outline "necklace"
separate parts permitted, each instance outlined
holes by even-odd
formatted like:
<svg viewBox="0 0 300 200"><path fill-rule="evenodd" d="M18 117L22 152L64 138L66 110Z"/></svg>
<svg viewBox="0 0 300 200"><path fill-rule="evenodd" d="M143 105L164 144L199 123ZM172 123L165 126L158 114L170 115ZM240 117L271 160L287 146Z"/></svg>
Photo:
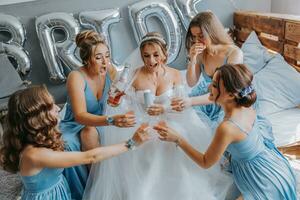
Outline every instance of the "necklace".
<svg viewBox="0 0 300 200"><path fill-rule="evenodd" d="M158 85L158 80L161 78L166 78L164 77L168 74L167 73L165 66L161 66L161 67L163 71L162 73L159 72L149 73L147 69L146 72L146 76L147 80L149 80L156 88Z"/></svg>

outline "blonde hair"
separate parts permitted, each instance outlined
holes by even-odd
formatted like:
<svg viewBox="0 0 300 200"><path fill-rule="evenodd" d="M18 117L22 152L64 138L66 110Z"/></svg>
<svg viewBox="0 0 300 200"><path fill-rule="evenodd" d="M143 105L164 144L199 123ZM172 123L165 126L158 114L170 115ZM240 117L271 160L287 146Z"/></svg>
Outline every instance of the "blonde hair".
<svg viewBox="0 0 300 200"><path fill-rule="evenodd" d="M140 45L140 52L142 52L143 48L148 44L157 44L161 49L163 53L166 58L164 61L164 63L166 63L168 58L167 45L166 41L164 39L160 33L156 32L148 32L142 39Z"/></svg>
<svg viewBox="0 0 300 200"><path fill-rule="evenodd" d="M209 11L205 11L198 14L193 18L189 25L188 30L186 36L186 42L185 40L186 50L187 48L188 52L193 44L191 29L193 27L199 27L203 33L204 37L208 37L213 45L232 45L233 43L232 39L230 37L225 30L224 26L222 24L218 18L213 12ZM215 51L209 47L207 48L213 51ZM206 50L205 53L209 53Z"/></svg>
<svg viewBox="0 0 300 200"><path fill-rule="evenodd" d="M90 62L93 54L93 47L99 44L103 44L107 46L108 49L108 46L104 38L96 32L92 30L86 30L81 32L76 36L76 43L77 45L80 49L80 56L84 65L91 64Z"/></svg>

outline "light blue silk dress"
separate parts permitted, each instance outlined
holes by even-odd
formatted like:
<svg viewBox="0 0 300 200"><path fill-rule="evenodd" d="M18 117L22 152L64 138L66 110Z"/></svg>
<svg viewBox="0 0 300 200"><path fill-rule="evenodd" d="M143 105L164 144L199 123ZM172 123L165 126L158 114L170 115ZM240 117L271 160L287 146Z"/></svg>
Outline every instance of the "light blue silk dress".
<svg viewBox="0 0 300 200"><path fill-rule="evenodd" d="M21 200L52 200L56 199L63 200L71 200L71 195L68 183L62 173L64 169L58 168L43 168L38 174L31 176L21 176L21 179L23 184L23 188L21 196Z"/></svg>
<svg viewBox="0 0 300 200"><path fill-rule="evenodd" d="M217 121L218 123L221 119L220 115L219 115L221 111L221 107L219 105L215 104L211 104L207 105L201 105L193 106L199 117L202 119L206 117L213 123L213 126L217 126ZM201 72L200 79L198 85L192 89L191 93L189 95L190 97L199 96L209 93L209 86L212 82L212 77L211 77L205 72L203 63L200 66ZM224 62L225 65L227 62L227 57ZM202 115L204 114L205 116Z"/></svg>
<svg viewBox="0 0 300 200"><path fill-rule="evenodd" d="M273 143L272 129L269 121L262 117L257 116L251 131L247 132L234 121L230 119L227 119L247 135L245 139L239 142L230 144L227 149L231 156L230 163L230 169L232 172L236 185L241 192L245 200L296 200L296 182L294 174L288 161L278 150Z"/></svg>
<svg viewBox="0 0 300 200"><path fill-rule="evenodd" d="M75 121L74 114L71 106L69 97L68 96L66 108L66 112L64 117L60 123L60 129L62 133L63 138L65 142L65 151L81 151L80 132L85 126ZM69 184L71 191L72 199L81 200L85 187L88 177L88 170L85 164L78 166L72 167L64 169L64 174ZM108 93L111 83L111 82L108 72L106 75L105 86L103 92L102 98L98 100L92 91L85 79L85 90L84 88L87 112L93 114L98 115L102 115L105 111L107 103ZM96 127L100 138L103 138L99 135L104 133L101 130L102 127Z"/></svg>

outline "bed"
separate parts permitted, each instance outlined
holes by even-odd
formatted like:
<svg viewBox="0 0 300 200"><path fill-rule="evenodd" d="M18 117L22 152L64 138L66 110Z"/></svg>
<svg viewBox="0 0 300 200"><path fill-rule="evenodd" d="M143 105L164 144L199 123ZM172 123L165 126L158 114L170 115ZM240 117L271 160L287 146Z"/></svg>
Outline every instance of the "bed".
<svg viewBox="0 0 300 200"><path fill-rule="evenodd" d="M279 79L286 79L285 82L290 82L289 88L293 88L292 92L297 94L292 97L294 100L294 105L285 105L278 109L273 109L275 112L267 111L265 116L270 120L273 126L273 129L276 145L280 146L288 144L300 139L300 107L296 107L300 105L300 89L298 81L300 76L300 48L299 44L300 40L300 16L265 13L249 12L234 12L234 22L233 37L236 44L242 48L244 52L244 56L247 56L246 49L243 49L244 42L248 39L251 31L255 31L258 38L262 45L266 47L271 57L275 55L276 53L281 54L286 62L284 65L276 63L278 65L282 68L288 66L295 69L289 70L288 73L294 73L295 79L290 81L291 76L285 77L285 71L274 68L270 72L278 71L281 73ZM260 66L256 66L254 70L255 77L258 77L262 70ZM259 54L254 58L259 61ZM273 95L276 96L281 95L275 93L272 91ZM264 76L267 80L270 77ZM276 85L277 81L276 79L276 83L271 83ZM289 98L287 94L285 97Z"/></svg>
<svg viewBox="0 0 300 200"><path fill-rule="evenodd" d="M283 146L288 145L300 140L300 47L300 16L267 13L247 12L235 12L232 33L235 43L242 48L244 55L244 62L249 65L253 72L257 86L259 109L264 116L271 122L276 146ZM300 161L289 156L291 165L295 171L297 179L300 180ZM300 181L298 181L298 197L300 189ZM300 144L297 150L300 156Z"/></svg>

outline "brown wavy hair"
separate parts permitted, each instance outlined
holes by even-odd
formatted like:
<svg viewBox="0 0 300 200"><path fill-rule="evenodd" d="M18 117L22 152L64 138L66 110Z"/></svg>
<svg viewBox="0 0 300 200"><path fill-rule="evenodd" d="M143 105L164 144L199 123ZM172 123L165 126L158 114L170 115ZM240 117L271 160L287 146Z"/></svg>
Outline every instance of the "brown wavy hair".
<svg viewBox="0 0 300 200"><path fill-rule="evenodd" d="M219 94L216 99L216 100L219 98L220 94L220 81L222 78L226 91L233 94L235 98L235 102L236 102L238 106L249 107L255 103L257 96L255 90L253 90L248 94L244 96L241 95L242 90L251 85L253 80L253 75L251 71L243 64L226 64L216 69L216 79L218 87L217 87Z"/></svg>
<svg viewBox="0 0 300 200"><path fill-rule="evenodd" d="M108 50L109 49L107 44L104 38L100 34L95 31L91 30L86 30L77 34L76 39L76 44L80 49L80 56L84 65L90 64L91 58L93 55L94 47L99 44L103 44L107 46Z"/></svg>
<svg viewBox="0 0 300 200"><path fill-rule="evenodd" d="M45 86L34 86L29 88L17 91L10 98L8 104L8 113L6 117L6 123L7 129L4 133L3 138L3 145L0 151L0 163L6 171L17 172L19 169L20 154L27 145L32 145L35 147L43 147L52 149L56 151L63 151L64 147L62 137L61 139L61 134L58 129L58 119L50 113L50 112L54 105L53 97L51 96Z"/></svg>

